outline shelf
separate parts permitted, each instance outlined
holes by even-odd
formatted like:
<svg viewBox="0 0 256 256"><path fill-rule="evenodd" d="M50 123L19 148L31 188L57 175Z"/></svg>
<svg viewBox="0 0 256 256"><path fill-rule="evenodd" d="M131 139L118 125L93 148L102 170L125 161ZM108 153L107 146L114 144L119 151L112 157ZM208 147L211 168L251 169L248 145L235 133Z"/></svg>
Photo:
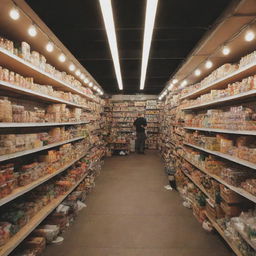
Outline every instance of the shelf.
<svg viewBox="0 0 256 256"><path fill-rule="evenodd" d="M25 186L19 187L15 189L12 193L5 197L0 200L0 206L1 206L7 203L24 194L30 191L36 187L49 180L54 177L63 172L70 167L75 163L85 156L89 152L86 152L71 162L67 164L63 167L57 171L55 172L42 177L39 179Z"/></svg>
<svg viewBox="0 0 256 256"><path fill-rule="evenodd" d="M251 63L241 68L236 71L231 73L208 84L180 98L182 99L180 100L194 98L206 93L212 90L213 89L219 89L228 84L231 83L241 80L246 77L251 76L249 75L254 75L256 71L256 63L254 62Z"/></svg>
<svg viewBox="0 0 256 256"><path fill-rule="evenodd" d="M81 91L80 90L73 87L67 83L42 70L39 68L28 62L23 59L0 47L0 64L5 67L9 68L12 71L14 71L24 76L30 77L34 77L35 81L41 84L46 85L51 85L64 91L75 93L87 98L89 100L97 102L97 101L90 96Z"/></svg>
<svg viewBox="0 0 256 256"><path fill-rule="evenodd" d="M215 202L215 201L209 194L202 185L201 185L195 181L193 179L191 176L182 170L184 174L185 175L200 189L206 196L214 202Z"/></svg>
<svg viewBox="0 0 256 256"><path fill-rule="evenodd" d="M183 157L185 160L194 166L198 169L206 174L211 177L218 181L220 183L224 185L233 191L244 197L253 202L256 203L256 196L255 196L251 194L245 190L241 188L236 187L229 184L222 179L216 175L210 173L204 169L200 167L192 161L188 159L185 157Z"/></svg>
<svg viewBox="0 0 256 256"><path fill-rule="evenodd" d="M31 154L48 149L52 148L65 144L76 141L86 138L83 136L81 136L79 137L67 140L64 141L51 144L41 147L28 150L18 152L10 154L8 154L0 156L0 162L20 157Z"/></svg>
<svg viewBox="0 0 256 256"><path fill-rule="evenodd" d="M80 122L74 122L56 123L37 123L5 123L1 123L0 121L0 128L18 128L35 127L42 127L57 126L61 126L78 125L87 124L90 122L88 121Z"/></svg>
<svg viewBox="0 0 256 256"><path fill-rule="evenodd" d="M211 106L215 106L215 105L219 106L219 104L223 103L232 102L234 101L247 99L252 97L256 96L256 90L249 90L251 91L244 92L239 94L226 97L225 97L218 99L214 100L204 103L198 104L196 105L183 108L182 110L186 111L187 110L201 109L204 108Z"/></svg>
<svg viewBox="0 0 256 256"><path fill-rule="evenodd" d="M256 170L256 164L250 162L245 160L243 160L239 158L226 154L216 151L214 151L202 148L192 144L186 143L183 144L194 148L214 155L230 161L236 163L250 168Z"/></svg>
<svg viewBox="0 0 256 256"><path fill-rule="evenodd" d="M209 220L212 224L215 229L222 237L227 243L230 247L235 253L238 256L243 256L243 254L242 254L234 243L235 242L230 241L225 235L224 231L222 229L215 220L213 220L206 212L206 215Z"/></svg>
<svg viewBox="0 0 256 256"><path fill-rule="evenodd" d="M45 102L58 103L67 104L68 106L86 109L87 110L89 110L88 107L60 99L56 97L49 96L45 94L42 94L33 90L29 89L14 85L8 82L2 81L0 81L0 88L6 90L24 95L27 95L33 97L33 99L39 99Z"/></svg>
<svg viewBox="0 0 256 256"><path fill-rule="evenodd" d="M183 127L188 130L203 131L219 133L236 134L248 135L252 135L256 136L256 131L244 130L236 130L222 129L206 128L190 127Z"/></svg>
<svg viewBox="0 0 256 256"><path fill-rule="evenodd" d="M0 247L0 256L6 256L10 254L30 233L51 213L74 189L81 183L88 174L87 172L66 194L59 197L55 199L50 203L38 212L25 226L8 241L5 245Z"/></svg>
<svg viewBox="0 0 256 256"><path fill-rule="evenodd" d="M238 233L239 233L246 243L248 243L256 252L256 248L255 243L254 245L248 237L246 233L242 230L240 230L235 224L235 228Z"/></svg>

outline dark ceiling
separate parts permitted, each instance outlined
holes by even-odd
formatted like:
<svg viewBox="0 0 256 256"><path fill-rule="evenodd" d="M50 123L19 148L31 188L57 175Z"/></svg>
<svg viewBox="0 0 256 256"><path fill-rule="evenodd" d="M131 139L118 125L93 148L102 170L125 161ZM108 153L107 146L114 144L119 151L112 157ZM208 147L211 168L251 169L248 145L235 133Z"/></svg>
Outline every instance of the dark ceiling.
<svg viewBox="0 0 256 256"><path fill-rule="evenodd" d="M158 94L163 88L165 84L178 67L187 56L207 30L210 29L216 20L233 0L159 0L151 49L145 86L143 93L150 94ZM117 83L101 12L98 0L25 0L80 62L94 77L103 88L105 92L112 94L120 93ZM141 93L139 89L144 25L146 0L112 0L113 9L117 36L121 69L125 94Z"/></svg>

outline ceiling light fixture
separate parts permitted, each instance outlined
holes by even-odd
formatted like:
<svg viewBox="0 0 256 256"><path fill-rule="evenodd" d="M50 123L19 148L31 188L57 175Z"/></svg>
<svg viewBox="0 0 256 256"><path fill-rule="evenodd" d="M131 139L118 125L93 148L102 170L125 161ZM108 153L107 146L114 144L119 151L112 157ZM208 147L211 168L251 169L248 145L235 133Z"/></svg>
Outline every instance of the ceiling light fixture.
<svg viewBox="0 0 256 256"><path fill-rule="evenodd" d="M10 10L9 15L13 20L18 20L20 18L20 14L18 9L14 8Z"/></svg>
<svg viewBox="0 0 256 256"><path fill-rule="evenodd" d="M65 62L66 58L66 57L63 53L61 54L60 54L58 59L59 59L60 62Z"/></svg>
<svg viewBox="0 0 256 256"><path fill-rule="evenodd" d="M174 85L172 82L168 87L167 89L169 90L167 91L171 91Z"/></svg>
<svg viewBox="0 0 256 256"><path fill-rule="evenodd" d="M200 69L196 69L194 73L196 76L200 76L201 74L201 70Z"/></svg>
<svg viewBox="0 0 256 256"><path fill-rule="evenodd" d="M49 42L48 42L46 46L46 50L49 52L52 52L54 48L53 43Z"/></svg>
<svg viewBox="0 0 256 256"><path fill-rule="evenodd" d="M89 84L89 87L93 87L93 83L91 81Z"/></svg>
<svg viewBox="0 0 256 256"><path fill-rule="evenodd" d="M180 88L184 88L188 83L187 80L185 80L181 83Z"/></svg>
<svg viewBox="0 0 256 256"><path fill-rule="evenodd" d="M69 69L70 71L74 71L75 69L75 68L74 64L70 64Z"/></svg>
<svg viewBox="0 0 256 256"><path fill-rule="evenodd" d="M116 35L115 30L115 26L113 16L113 12L112 7L111 0L99 0L104 21L105 27L107 34L109 46L111 51L112 57L114 64L115 71L118 84L120 90L123 90L123 85L120 67L119 56L118 52Z"/></svg>
<svg viewBox="0 0 256 256"><path fill-rule="evenodd" d="M81 74L81 71L79 69L74 73L78 76L82 75Z"/></svg>
<svg viewBox="0 0 256 256"><path fill-rule="evenodd" d="M89 83L89 79L87 78L85 78L84 81L87 85Z"/></svg>
<svg viewBox="0 0 256 256"><path fill-rule="evenodd" d="M81 74L80 77L83 81L85 79L85 75L83 74Z"/></svg>
<svg viewBox="0 0 256 256"><path fill-rule="evenodd" d="M247 31L245 35L245 40L248 42L252 41L255 37L255 33L254 32L250 30L251 31Z"/></svg>
<svg viewBox="0 0 256 256"><path fill-rule="evenodd" d="M212 61L208 60L207 62L206 60L205 67L208 69L210 69L213 65Z"/></svg>
<svg viewBox="0 0 256 256"><path fill-rule="evenodd" d="M222 50L222 52L224 55L228 55L230 52L231 51L229 47L225 46L224 46Z"/></svg>
<svg viewBox="0 0 256 256"><path fill-rule="evenodd" d="M37 31L34 25L31 25L28 30L28 34L32 37L35 37L37 35Z"/></svg>
<svg viewBox="0 0 256 256"><path fill-rule="evenodd" d="M146 76L148 63L149 55L151 44L154 26L155 18L157 9L158 1L159 0L147 0L146 12L146 16L144 30L143 48L142 59L141 71L140 86L140 90L144 90Z"/></svg>
<svg viewBox="0 0 256 256"><path fill-rule="evenodd" d="M173 79L173 84L176 84L178 81L178 79Z"/></svg>

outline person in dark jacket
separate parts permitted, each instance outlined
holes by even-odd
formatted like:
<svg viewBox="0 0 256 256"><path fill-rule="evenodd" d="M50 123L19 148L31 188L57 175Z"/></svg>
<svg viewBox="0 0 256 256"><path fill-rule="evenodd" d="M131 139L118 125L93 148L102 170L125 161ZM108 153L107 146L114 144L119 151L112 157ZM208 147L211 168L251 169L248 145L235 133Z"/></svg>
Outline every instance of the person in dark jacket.
<svg viewBox="0 0 256 256"><path fill-rule="evenodd" d="M147 125L147 121L146 120L143 116L142 114L139 114L137 119L135 120L133 124L136 128L136 140L135 144L136 152L140 154L144 154L145 148L145 144L146 136L145 129Z"/></svg>

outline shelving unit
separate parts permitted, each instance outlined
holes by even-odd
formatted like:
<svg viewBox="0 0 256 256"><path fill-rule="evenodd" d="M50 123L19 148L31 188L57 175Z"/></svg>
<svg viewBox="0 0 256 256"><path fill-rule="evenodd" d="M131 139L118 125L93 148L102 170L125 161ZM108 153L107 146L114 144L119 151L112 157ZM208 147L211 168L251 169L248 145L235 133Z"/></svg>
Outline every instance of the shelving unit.
<svg viewBox="0 0 256 256"><path fill-rule="evenodd" d="M0 123L0 128L18 128L35 127L43 127L60 126L67 126L78 125L87 124L90 122L88 121L82 121L80 122L74 122L56 123L47 122L43 123L9 123Z"/></svg>
<svg viewBox="0 0 256 256"><path fill-rule="evenodd" d="M206 108L210 106L221 106L218 104L225 103L231 103L235 101L239 101L244 100L250 98L252 98L256 96L256 90L249 90L251 91L244 92L240 94L230 96L221 98L204 103L199 104L190 106L188 107L183 108L183 110L193 110Z"/></svg>
<svg viewBox="0 0 256 256"><path fill-rule="evenodd" d="M256 131L246 130L237 130L221 129L208 128L190 127L184 127L184 129L197 131L201 131L217 133L235 134L247 135L251 135L256 136Z"/></svg>
<svg viewBox="0 0 256 256"><path fill-rule="evenodd" d="M3 246L0 247L0 256L6 256L10 254L30 233L51 213L74 189L81 183L88 174L86 173L76 184L63 195L55 199L50 203L38 212L28 223Z"/></svg>
<svg viewBox="0 0 256 256"><path fill-rule="evenodd" d="M232 83L241 80L246 77L247 77L256 73L256 63L254 62L253 62L239 69L238 70L227 75L214 81L213 82L198 89L182 97L181 96L181 100L194 98L206 93L213 89L218 89L223 87L230 83Z"/></svg>
<svg viewBox="0 0 256 256"><path fill-rule="evenodd" d="M38 148L36 148L28 150L18 152L10 154L0 156L0 162L20 157L31 154L48 149L52 148L69 143L77 141L85 138L86 137L83 136L79 137L67 140L64 141L51 144Z"/></svg>
<svg viewBox="0 0 256 256"><path fill-rule="evenodd" d="M208 171L194 163L190 160L187 158L183 157L185 160L194 166L198 169L206 174L211 177L218 181L220 183L224 185L233 191L237 193L251 201L255 203L256 203L256 196L253 195L244 190L244 189L233 186L229 184L219 177L215 175L208 172Z"/></svg>
<svg viewBox="0 0 256 256"><path fill-rule="evenodd" d="M63 91L70 92L80 95L87 98L88 100L92 100L94 99L90 96L75 88L63 81L42 70L28 62L17 56L8 51L7 50L0 47L0 65L4 66L11 69L18 73L22 74L29 77L34 77L36 82L43 84L50 84L55 87Z"/></svg>
<svg viewBox="0 0 256 256"><path fill-rule="evenodd" d="M10 91L35 98L47 103L51 102L52 103L57 103L66 104L67 106L81 108L87 110L89 110L90 109L86 106L81 105L77 104L67 101L54 97L42 94L35 91L17 86L4 81L0 81L0 88L6 90Z"/></svg>
<svg viewBox="0 0 256 256"><path fill-rule="evenodd" d="M191 175L190 175L187 173L183 171L184 175L186 176L199 188L207 197L213 201L215 201L209 194L202 185L201 185L192 178Z"/></svg>
<svg viewBox="0 0 256 256"><path fill-rule="evenodd" d="M201 151L203 151L210 154L220 157L235 163L248 167L252 169L256 170L256 164L254 164L248 161L240 159L236 157L231 156L227 154L222 153L217 151L214 151L202 148L192 144L186 143L184 143L184 145L192 147Z"/></svg>
<svg viewBox="0 0 256 256"><path fill-rule="evenodd" d="M215 229L227 243L233 251L234 251L237 256L243 256L243 255L239 250L235 244L226 237L224 232L215 220L213 220L206 212L207 217L212 224Z"/></svg>
<svg viewBox="0 0 256 256"><path fill-rule="evenodd" d="M166 97L160 130L162 143L161 148L161 153L165 162L166 168L175 169L179 188L189 189L186 177L207 196L200 185L192 179L193 176L183 171L186 166L192 165L191 172L196 171L200 171L210 181L210 184L214 190L216 185L216 193L223 188L219 185L224 185L230 195L235 192L238 195L249 200L248 204L255 207L256 199L256 195L249 193L250 184L253 184L254 178L250 176L250 171L253 174L256 169L256 164L228 154L204 148L204 135L206 144L211 142L210 136L215 135L219 135L214 142L219 145L223 143L232 150L232 145L240 145L241 154L252 154L249 159L253 161L254 153L254 143L256 131L244 129L254 127L256 107L255 103L256 89L254 89L256 69L256 61L253 62L200 88L183 95L181 91L172 92ZM205 166L205 155L209 161L209 165L217 168L219 161L223 162L224 173L228 174L241 185L236 187L231 185L221 178L207 170ZM240 130L203 127L195 127L189 124L194 124L193 120L198 121L200 125L213 124L219 127L223 123L221 119L226 117L230 119L232 124L238 122L243 123L246 128ZM217 231L225 240L237 256L243 255L238 248L238 242L232 241L225 236L225 231L221 229L216 220L211 219L208 215L209 220ZM252 252L250 247L255 248L245 233L241 235L240 242L248 245L247 251ZM226 212L223 205L219 205L226 217L221 220L225 223L229 222L231 218ZM244 57L244 58L238 65L252 59L255 53ZM235 204L240 210L245 212L249 210L242 204ZM186 201L197 194L191 192L189 196L183 195ZM225 196L220 193L220 199L228 204L230 204ZM194 135L199 137L199 141L185 139ZM245 173L243 177L239 179L239 175L234 172L241 170ZM225 72L225 68L235 68L228 66L224 66L217 71L220 72ZM214 92L210 95L211 90L219 90L223 91ZM181 143L180 149L173 145L178 145ZM213 78L218 73L211 73ZM207 207L201 211L208 212ZM188 102L189 99L194 99L195 101ZM198 98L201 94L202 98Z"/></svg>
<svg viewBox="0 0 256 256"><path fill-rule="evenodd" d="M71 162L67 164L63 167L59 169L59 170L55 172L42 177L39 179L25 186L19 187L15 189L12 193L5 197L1 199L0 200L0 206L1 206L15 199L20 196L21 196L30 191L36 187L49 180L54 177L63 172L74 164L82 158L88 153L86 152Z"/></svg>

